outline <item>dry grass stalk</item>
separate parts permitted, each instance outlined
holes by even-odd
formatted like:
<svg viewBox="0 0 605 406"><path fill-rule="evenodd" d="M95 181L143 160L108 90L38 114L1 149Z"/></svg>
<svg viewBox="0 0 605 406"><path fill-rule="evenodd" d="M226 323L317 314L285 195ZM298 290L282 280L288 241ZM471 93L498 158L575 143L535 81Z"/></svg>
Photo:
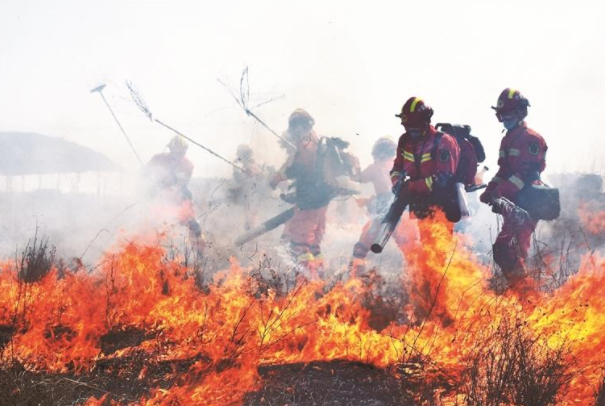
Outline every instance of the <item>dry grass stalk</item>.
<svg viewBox="0 0 605 406"><path fill-rule="evenodd" d="M550 348L546 343L548 337L537 337L519 318L512 316L503 319L493 330L478 338L475 349L469 357L467 367L463 377L462 390L465 394L464 406L498 406L508 404L523 406L548 406L556 404L559 395L567 385L571 377L570 369L565 361L568 349L565 343L554 349Z"/></svg>

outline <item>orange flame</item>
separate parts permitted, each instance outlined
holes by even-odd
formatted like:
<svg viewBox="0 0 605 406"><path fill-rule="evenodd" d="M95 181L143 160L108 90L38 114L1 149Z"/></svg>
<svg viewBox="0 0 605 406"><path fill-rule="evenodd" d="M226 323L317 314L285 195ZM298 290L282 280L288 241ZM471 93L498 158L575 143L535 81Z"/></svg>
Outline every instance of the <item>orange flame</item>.
<svg viewBox="0 0 605 406"><path fill-rule="evenodd" d="M176 261L165 261L162 248L132 243L122 246L119 251L106 254L103 264L96 273L68 272L59 280L56 269L38 283L19 284L15 263L4 263L0 275L0 324L16 327L11 342L2 349L2 359L17 361L32 369L51 372L74 371L83 373L90 370L98 360L123 357L134 351L147 353L152 361L195 360L187 374L176 378L176 384L168 389L156 389L139 403L145 405L204 404L213 405L240 404L246 393L262 384L256 368L260 365L342 359L355 360L384 367L403 361L411 355L429 360L452 379L458 379L480 333L494 327L509 313L521 313L527 326L553 346L565 342L569 347L569 366L584 373L575 376L569 390L560 401L562 405L588 404L599 381L601 366L605 364L605 296L601 293L605 282L605 260L585 260L578 273L552 295L534 291L529 298L519 291L510 291L500 296L487 289L488 269L480 264L466 248L462 237L451 233L439 215L435 220L422 222L423 245L407 242L405 248L410 283L406 283L414 309L413 324L392 323L380 333L369 326L371 311L363 307L361 298L368 292L366 287L358 278L337 286L325 293L323 282L301 283L286 296L272 290L259 296L255 280L233 259L230 269L218 275L206 292L200 292L189 272ZM146 331L145 339L138 345L104 354L101 347L102 338L109 332L129 328ZM444 394L444 401L455 402L457 394ZM91 399L86 404L103 404L105 398Z"/></svg>

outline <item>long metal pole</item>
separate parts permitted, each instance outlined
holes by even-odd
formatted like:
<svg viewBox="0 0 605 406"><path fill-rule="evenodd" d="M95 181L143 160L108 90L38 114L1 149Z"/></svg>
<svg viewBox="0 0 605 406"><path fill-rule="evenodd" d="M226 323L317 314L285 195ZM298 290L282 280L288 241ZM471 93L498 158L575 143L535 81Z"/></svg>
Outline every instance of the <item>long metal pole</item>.
<svg viewBox="0 0 605 406"><path fill-rule="evenodd" d="M236 96L231 92L229 88L224 82L219 79L216 80L223 86L234 99L239 106L243 109L247 116L254 118L258 122L266 129L275 136L287 145L295 150L298 149L293 143L281 136L276 132L272 129L263 121L250 110L246 106L243 101L238 100ZM240 92L241 94L241 87Z"/></svg>
<svg viewBox="0 0 605 406"><path fill-rule="evenodd" d="M191 138L185 135L179 131L172 127L153 117L153 121L154 121L161 125L186 139L195 145L198 146L206 151L211 154L239 170L244 171L243 168L230 161L208 148Z"/></svg>
<svg viewBox="0 0 605 406"><path fill-rule="evenodd" d="M140 157L130 139L113 111L111 107L104 96L102 92L105 86L104 84L90 91L92 92L98 92L100 95L103 101L109 110L115 121L118 125L122 133L125 137L131 149L135 155L140 164L143 165L143 162Z"/></svg>

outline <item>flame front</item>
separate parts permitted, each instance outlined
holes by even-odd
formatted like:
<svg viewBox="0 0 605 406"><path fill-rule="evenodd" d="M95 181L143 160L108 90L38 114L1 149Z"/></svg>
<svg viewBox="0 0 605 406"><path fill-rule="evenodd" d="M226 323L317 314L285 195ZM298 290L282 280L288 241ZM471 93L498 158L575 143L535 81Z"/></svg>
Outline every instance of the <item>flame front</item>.
<svg viewBox="0 0 605 406"><path fill-rule="evenodd" d="M14 263L3 263L0 275L0 325L11 326L15 332L2 351L2 359L18 361L30 369L52 373L71 371L87 373L101 360L125 358L134 353L146 353L151 363L172 360L191 360L191 365L185 374L173 373L176 384L168 389L158 388L137 402L144 405L206 404L211 405L241 404L246 393L261 386L258 366L321 360L355 360L381 367L404 363L411 359L424 359L453 381L460 380L481 338L496 330L506 320L513 319L520 323L548 348L567 348L564 356L571 381L558 401L562 405L586 405L592 403L605 361L605 298L601 290L605 283L605 260L586 257L579 272L560 288L549 294L528 287L498 295L487 288L488 270L473 257L460 236L451 237L443 222L438 220L422 225L423 244L407 243L406 248L409 280L401 288L410 292L409 323L395 321L379 332L369 326L373 311L362 303L370 288L357 278L329 289L321 282L302 282L285 295L270 289L260 293L258 282L233 259L231 268L215 276L215 281L202 293L186 269L174 261L167 261L161 247L130 243L105 256L102 266L95 273L67 272L59 279L56 269L39 282L27 284L19 282ZM102 338L112 331L125 331L129 329L144 331L140 344L108 353L102 352ZM443 402L453 404L465 393L443 391ZM88 404L101 404L106 400L90 398Z"/></svg>

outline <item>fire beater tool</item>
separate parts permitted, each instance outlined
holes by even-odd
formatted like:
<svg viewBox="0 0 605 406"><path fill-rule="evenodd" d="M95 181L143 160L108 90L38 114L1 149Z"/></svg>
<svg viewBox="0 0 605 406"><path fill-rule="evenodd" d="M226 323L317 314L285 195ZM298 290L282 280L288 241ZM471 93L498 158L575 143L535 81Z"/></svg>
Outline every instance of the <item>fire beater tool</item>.
<svg viewBox="0 0 605 406"><path fill-rule="evenodd" d="M267 124L251 111L251 108L248 107L249 95L248 68L247 66L244 70L240 79L240 97L238 98L224 82L219 79L216 80L224 87L234 99L239 106L243 109L247 116L251 117L261 124L267 130L295 151L297 149L296 146L273 130ZM267 104L275 99L272 99L254 106L258 107L263 104Z"/></svg>
<svg viewBox="0 0 605 406"><path fill-rule="evenodd" d="M126 139L129 145L136 157L140 164L143 165L143 163L139 155L124 129L107 101L102 92L106 85L107 84L102 84L89 92L93 93L97 92L100 96L112 115Z"/></svg>
<svg viewBox="0 0 605 406"><path fill-rule="evenodd" d="M217 153L172 127L158 119L154 117L151 111L138 92L134 87L133 83L127 82L126 84L130 92L132 98L135 103L139 108L150 120L150 121L155 122L166 128L170 130L176 134L186 139L193 144L203 149L212 155L218 158L241 171L244 171L244 169L238 165L228 160Z"/></svg>

